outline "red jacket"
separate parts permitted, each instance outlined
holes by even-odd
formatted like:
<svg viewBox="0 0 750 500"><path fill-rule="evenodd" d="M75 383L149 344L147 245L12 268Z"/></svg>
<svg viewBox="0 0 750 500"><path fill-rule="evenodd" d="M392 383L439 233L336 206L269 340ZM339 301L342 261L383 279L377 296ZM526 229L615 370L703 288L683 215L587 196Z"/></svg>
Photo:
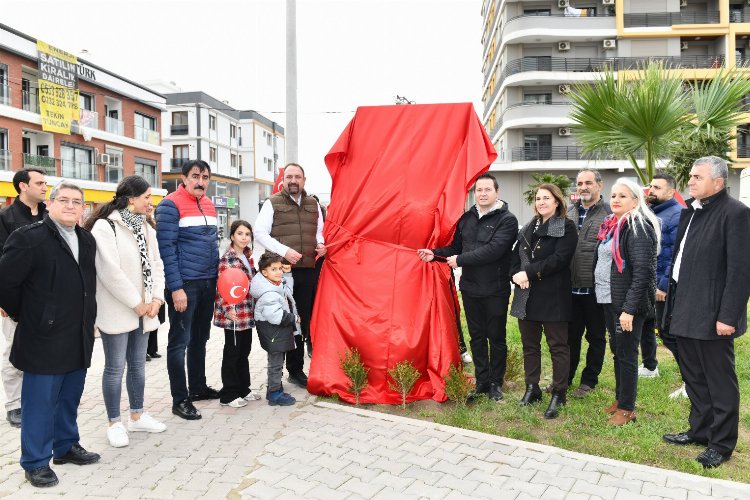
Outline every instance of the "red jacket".
<svg viewBox="0 0 750 500"><path fill-rule="evenodd" d="M249 292L243 301L235 305L231 305L225 304L218 291L215 298L214 317L214 325L227 329L246 330L254 327L253 311L254 309L254 301ZM236 268L240 269L247 274L250 281L256 273L251 252L249 247L244 248L244 253L252 268L248 270L231 245L226 252L220 259L218 270L219 275L225 270L231 268ZM239 320L240 321L234 322L225 315L233 308Z"/></svg>

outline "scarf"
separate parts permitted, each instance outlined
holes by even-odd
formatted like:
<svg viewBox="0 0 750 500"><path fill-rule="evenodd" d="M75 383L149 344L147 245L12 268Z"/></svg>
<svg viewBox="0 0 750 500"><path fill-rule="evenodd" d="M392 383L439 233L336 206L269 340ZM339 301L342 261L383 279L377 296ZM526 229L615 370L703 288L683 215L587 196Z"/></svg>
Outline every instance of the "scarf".
<svg viewBox="0 0 750 500"><path fill-rule="evenodd" d="M131 212L128 209L118 210L122 220L135 236L139 251L142 269L143 281L145 292L145 303L150 304L153 296L153 282L151 270L151 264L148 257L147 246L144 227L145 219L144 215Z"/></svg>
<svg viewBox="0 0 750 500"><path fill-rule="evenodd" d="M618 220L614 214L609 214L602 223L597 234L597 239L605 242L611 238L612 242L613 259L618 270L621 274L623 272L624 262L621 255L619 243L621 230L627 218L623 217Z"/></svg>

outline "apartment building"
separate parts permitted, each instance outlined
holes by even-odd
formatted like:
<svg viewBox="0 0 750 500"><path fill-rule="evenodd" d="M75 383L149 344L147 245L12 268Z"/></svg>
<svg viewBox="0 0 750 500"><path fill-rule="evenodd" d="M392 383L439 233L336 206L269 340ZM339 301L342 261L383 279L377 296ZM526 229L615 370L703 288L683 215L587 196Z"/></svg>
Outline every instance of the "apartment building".
<svg viewBox="0 0 750 500"><path fill-rule="evenodd" d="M42 168L47 173L49 184L53 185L61 178L73 180L84 189L88 213L100 203L111 201L117 184L124 176L136 174L144 176L155 188L153 192L155 203L166 193L161 189L160 166L164 152L160 137L161 114L166 108L166 100L162 95L112 72L81 59L77 59L75 87L79 92L80 118L72 123L68 133L44 130L40 109L40 59L36 39L0 23L0 205L10 204L17 195L11 181L15 171L28 167Z"/></svg>
<svg viewBox="0 0 750 500"><path fill-rule="evenodd" d="M254 111L241 111L203 92L175 92L165 93L167 109L162 128L166 150L162 175L164 188L171 192L181 183L181 166L186 160L201 159L210 164L212 172L212 181L207 195L211 196L217 211L219 232L227 236L232 221L241 218L252 222L256 219L260 206L270 194L279 167L283 167L284 131L278 124Z"/></svg>
<svg viewBox="0 0 750 500"><path fill-rule="evenodd" d="M522 221L530 218L533 210L521 200L521 195L531 181L531 173L565 174L573 181L578 170L584 167L598 168L602 173L606 191L618 176L635 177L627 161L611 158L593 159L583 153L571 128L569 95L572 84L593 81L602 67L609 64L620 73L633 70L647 60L663 60L675 67L684 68L685 79L709 79L723 67L731 67L749 60L750 8L747 1L725 0L555 0L539 1L485 0L482 7L483 29L481 40L483 48L483 123L498 153L498 159L490 168L501 184L501 195ZM747 125L741 128L732 157L734 162L729 185L738 191L740 169L750 165L750 141L742 129L749 130Z"/></svg>

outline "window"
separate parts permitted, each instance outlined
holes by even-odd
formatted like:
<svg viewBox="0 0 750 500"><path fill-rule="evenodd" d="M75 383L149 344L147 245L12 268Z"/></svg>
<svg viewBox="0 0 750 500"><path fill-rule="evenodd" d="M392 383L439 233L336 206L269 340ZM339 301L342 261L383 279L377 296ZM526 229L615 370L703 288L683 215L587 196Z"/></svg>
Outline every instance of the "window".
<svg viewBox="0 0 750 500"><path fill-rule="evenodd" d="M0 127L0 170L11 170L11 153L7 150L8 146L8 130Z"/></svg>
<svg viewBox="0 0 750 500"><path fill-rule="evenodd" d="M216 116L214 115L209 115L209 129L215 131L216 129Z"/></svg>
<svg viewBox="0 0 750 500"><path fill-rule="evenodd" d="M540 93L536 94L524 94L524 104L551 104L552 100L552 93Z"/></svg>
<svg viewBox="0 0 750 500"><path fill-rule="evenodd" d="M143 129L147 130L156 131L156 118L152 117L136 112L135 113L135 123L136 127L139 127Z"/></svg>
<svg viewBox="0 0 750 500"><path fill-rule="evenodd" d="M135 121L134 130L134 138L140 141L158 144L159 140L158 135L156 132L156 118L136 112L134 114Z"/></svg>
<svg viewBox="0 0 750 500"><path fill-rule="evenodd" d="M234 139L235 138L237 137L237 127L234 125L230 125L230 138Z"/></svg>
<svg viewBox="0 0 750 500"><path fill-rule="evenodd" d="M210 155L209 156L209 161L213 163L216 163L217 159L217 149L214 147L210 147L209 150Z"/></svg>
<svg viewBox="0 0 750 500"><path fill-rule="evenodd" d="M152 186L156 186L157 174L156 175L158 165L157 161L153 160L136 157L135 160L135 166L134 173L141 176Z"/></svg>
<svg viewBox="0 0 750 500"><path fill-rule="evenodd" d="M8 68L6 64L0 64L0 104L10 104L10 88L8 84Z"/></svg>
<svg viewBox="0 0 750 500"><path fill-rule="evenodd" d="M108 182L117 183L123 178L123 154L122 150L107 146L104 151L109 155L110 162L109 165L105 165L105 181Z"/></svg>
<svg viewBox="0 0 750 500"><path fill-rule="evenodd" d="M542 160L548 160L552 159L551 134L540 134L538 135L524 135L524 139L523 156L525 161Z"/></svg>
<svg viewBox="0 0 750 500"><path fill-rule="evenodd" d="M94 100L94 96L81 92L79 94L79 101L80 109L85 110L91 111L95 111Z"/></svg>
<svg viewBox="0 0 750 500"><path fill-rule="evenodd" d="M243 168L242 155L240 155L238 156L239 170L240 174L244 173L243 172Z"/></svg>
<svg viewBox="0 0 750 500"><path fill-rule="evenodd" d="M237 166L237 155L235 154L231 154L230 157L230 165L232 168L236 168Z"/></svg>
<svg viewBox="0 0 750 500"><path fill-rule="evenodd" d="M268 145L272 145L272 135L271 133L267 133L266 138L266 144Z"/></svg>
<svg viewBox="0 0 750 500"><path fill-rule="evenodd" d="M94 153L92 149L68 143L61 145L61 160L62 170L61 175L70 179L89 180L97 180L97 172L96 165L93 164L93 155Z"/></svg>
<svg viewBox="0 0 750 500"><path fill-rule="evenodd" d="M172 125L188 125L188 113L189 112L185 111L172 112Z"/></svg>
<svg viewBox="0 0 750 500"><path fill-rule="evenodd" d="M189 159L190 155L188 145L173 145L173 153L171 163L171 170L181 170L182 164Z"/></svg>
<svg viewBox="0 0 750 500"><path fill-rule="evenodd" d="M273 172L273 160L269 158L265 158L264 156L264 164L266 164L268 173L269 172Z"/></svg>

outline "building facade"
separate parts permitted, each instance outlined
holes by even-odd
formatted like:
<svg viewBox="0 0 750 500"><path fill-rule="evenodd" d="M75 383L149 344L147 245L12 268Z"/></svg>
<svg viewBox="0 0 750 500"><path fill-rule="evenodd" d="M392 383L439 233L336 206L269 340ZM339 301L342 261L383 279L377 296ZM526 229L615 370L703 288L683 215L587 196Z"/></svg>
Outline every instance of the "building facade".
<svg viewBox="0 0 750 500"><path fill-rule="evenodd" d="M584 155L571 128L569 94L574 83L595 81L598 70L607 65L613 66L620 75L633 70L648 60L659 59L681 68L686 79L709 79L723 68L743 64L750 59L750 8L746 2L723 0L557 0L537 1L485 0L482 7L483 25L483 123L498 153L498 159L490 168L501 184L502 194L522 221L530 218L533 210L521 200L521 195L531 181L531 174L548 172L567 175L574 181L577 170L586 167L597 168L602 172L606 194L615 179L622 176L636 177L627 161L611 159L591 160ZM739 171L750 164L750 141L746 133L738 133L738 142L732 153L733 166L729 181L730 190L739 190Z"/></svg>
<svg viewBox="0 0 750 500"><path fill-rule="evenodd" d="M161 144L161 114L166 108L166 100L162 95L100 67L79 59L77 65L77 88L79 92L80 119L73 122L69 134L43 130L40 112L39 85L39 58L36 39L0 24L0 205L9 204L17 195L11 181L15 171L28 167L44 169L52 186L62 177L74 181L84 189L88 213L99 203L111 201L117 184L126 175L141 174L155 188L152 192L156 204L163 196L160 176L162 157L165 151Z"/></svg>

